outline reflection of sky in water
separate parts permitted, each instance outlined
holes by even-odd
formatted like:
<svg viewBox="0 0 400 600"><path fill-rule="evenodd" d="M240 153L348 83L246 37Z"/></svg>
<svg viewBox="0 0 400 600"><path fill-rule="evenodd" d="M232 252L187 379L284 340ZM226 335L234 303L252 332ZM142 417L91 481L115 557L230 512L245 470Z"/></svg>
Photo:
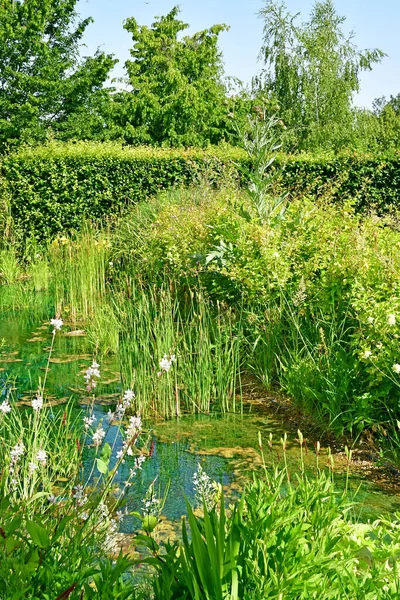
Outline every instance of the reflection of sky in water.
<svg viewBox="0 0 400 600"><path fill-rule="evenodd" d="M153 449L151 457L147 457L142 467L133 480L133 485L129 488L125 497L127 501L126 505L129 511L143 512L143 499L151 484L155 479L155 490L158 497L162 497L167 492L163 513L168 519L176 520L186 513L185 496L192 504L194 499L193 476L200 461L210 478L224 485L233 482L233 477L228 461L221 457L210 455L198 455L188 451L190 444L188 440L172 442L161 442L151 433L150 444ZM116 463L115 455L122 445L122 439L117 426L110 426L105 439L112 447L116 439L113 455L109 465L111 469ZM133 466L135 457L126 457L125 463L120 466L115 482L123 484L129 476L129 471ZM94 449L90 448L85 463L85 476L89 474L93 463ZM95 426L107 411L98 406L94 412L97 418ZM130 531L134 520L125 517L122 530ZM144 432L143 438L147 437Z"/></svg>
<svg viewBox="0 0 400 600"><path fill-rule="evenodd" d="M127 495L129 510L141 510L143 498L151 483L156 479L155 489L163 493L169 488L163 513L170 519L178 519L185 511L185 496L191 501L194 495L192 480L199 461L210 477L225 485L234 481L233 464L229 459L214 455L196 455L195 450L232 446L257 448L257 435L260 430L263 436L266 459L271 460L267 447L268 434L271 430L278 447L280 437L285 429L285 423L276 422L267 414L257 415L255 410L252 416L228 415L222 418L211 416L185 417L177 422L166 423L169 434L165 436L162 427L156 426L164 442L153 435L154 448L152 457L147 459ZM51 340L50 318L54 317L52 304L46 300L38 303L34 310L4 311L0 315L0 339L6 340L0 352L0 394L5 394L7 389L15 385L14 395L17 399L37 389L39 378L43 379ZM83 390L83 371L91 364L92 354L85 337L67 337L57 334L54 348L53 357L61 360L75 355L75 360L51 365L46 386L47 394L59 398L72 397L79 398ZM380 512L400 510L400 500L395 494L383 493L380 487L357 475L350 477L350 487L353 492L361 485L356 497L359 504L354 510L355 516L376 517ZM102 378L95 395L110 394L121 391L120 381L104 384L118 369L118 361L114 356L100 361ZM298 446L294 441L295 435L288 438L288 459L293 466L298 463ZM127 458L125 464L121 466L118 477L124 483L135 458ZM345 476L335 472L335 481L339 490L345 486ZM92 463L93 449L88 449L85 470L89 473ZM110 407L96 407L97 418L104 417ZM111 427L107 435L107 440L112 445L117 428ZM124 530L132 529L132 521L125 520ZM116 446L116 452L123 442L118 434ZM246 473L251 476L251 466L246 465ZM2 291L0 287L0 306Z"/></svg>

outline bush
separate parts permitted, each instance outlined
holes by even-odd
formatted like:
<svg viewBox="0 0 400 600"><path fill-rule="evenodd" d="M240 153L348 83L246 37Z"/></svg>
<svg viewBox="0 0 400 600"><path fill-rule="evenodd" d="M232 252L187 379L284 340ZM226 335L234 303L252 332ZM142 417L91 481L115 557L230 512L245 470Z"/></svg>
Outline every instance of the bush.
<svg viewBox="0 0 400 600"><path fill-rule="evenodd" d="M34 237L39 241L51 239L61 232L79 229L85 219L103 219L124 211L126 207L172 186L191 183L206 176L214 185L227 177L242 180L234 165L249 167L249 160L241 150L226 145L205 150L193 149L181 150L146 148L124 148L116 144L77 143L63 144L53 142L33 149L27 148L3 157L1 164L0 221L8 224L8 214L13 217L15 230L22 238ZM337 155L279 155L273 166L279 173L276 183L277 192L288 191L291 198L301 193L318 197L328 192L334 201L352 198L357 209L363 210L373 206L381 213L398 204L400 185L400 152L380 156L350 153Z"/></svg>
<svg viewBox="0 0 400 600"><path fill-rule="evenodd" d="M17 153L4 157L1 166L3 182L1 196L8 199L17 232L24 237L34 237L39 241L51 239L61 232L69 230L79 230L85 219L103 219L124 211L126 207L171 186L191 182L202 173L208 173L211 178L218 179L225 170L228 157L238 158L238 151L218 149L208 151L192 150L182 151L145 148L125 149L118 145L81 143L73 144L51 144L33 149L24 149Z"/></svg>
<svg viewBox="0 0 400 600"><path fill-rule="evenodd" d="M209 296L243 315L247 366L266 383L277 382L297 400L301 407L341 431L359 432L366 427L383 427L399 418L398 403L400 360L398 345L400 314L400 236L393 218L357 214L352 206L313 201L305 197L291 201L280 225L268 226L246 218L246 195L226 190L205 194L204 199L194 199L190 190L160 195L158 199L137 207L124 221L113 241L115 258L123 269L149 281L168 276L181 293L186 293L200 284ZM389 428L395 439L398 435L396 426Z"/></svg>

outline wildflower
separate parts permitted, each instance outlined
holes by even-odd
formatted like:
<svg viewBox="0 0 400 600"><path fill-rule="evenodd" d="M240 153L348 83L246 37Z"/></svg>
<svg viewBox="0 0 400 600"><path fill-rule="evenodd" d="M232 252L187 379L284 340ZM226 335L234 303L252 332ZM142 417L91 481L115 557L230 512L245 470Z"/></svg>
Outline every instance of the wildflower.
<svg viewBox="0 0 400 600"><path fill-rule="evenodd" d="M368 349L366 350L365 350L362 356L362 358L367 359L372 355L372 351Z"/></svg>
<svg viewBox="0 0 400 600"><path fill-rule="evenodd" d="M162 373L162 372L166 372L168 373L171 368L173 362L176 362L176 356L173 354L168 358L167 354L164 354L163 358L160 360L159 365L161 370L158 373L159 377Z"/></svg>
<svg viewBox="0 0 400 600"><path fill-rule="evenodd" d="M84 494L84 489L82 485L78 485L73 488L75 501L76 501L77 506L83 506L87 501L87 497L85 493Z"/></svg>
<svg viewBox="0 0 400 600"><path fill-rule="evenodd" d="M110 410L109 410L106 417L108 423L111 424L115 419L115 413Z"/></svg>
<svg viewBox="0 0 400 600"><path fill-rule="evenodd" d="M47 499L50 504L56 504L57 502L57 497L55 495L51 494L52 495L49 495Z"/></svg>
<svg viewBox="0 0 400 600"><path fill-rule="evenodd" d="M124 455L132 456L133 454L132 445L134 445L142 426L140 417L132 416L131 415L128 426L125 432L125 438L123 442L122 447L117 454L117 460L121 460L122 463L124 463Z"/></svg>
<svg viewBox="0 0 400 600"><path fill-rule="evenodd" d="M117 420L121 420L124 416L125 412L130 406L132 401L135 396L135 393L130 389L129 389L125 391L122 401L122 402L117 405L114 415L112 412L110 415L110 417L112 413L114 419Z"/></svg>
<svg viewBox="0 0 400 600"><path fill-rule="evenodd" d="M128 515L128 511L126 507L125 510L119 510L116 512L115 519L118 523L121 523L124 518L124 517Z"/></svg>
<svg viewBox="0 0 400 600"><path fill-rule="evenodd" d="M11 411L11 407L7 399L0 404L0 412L4 415L10 412Z"/></svg>
<svg viewBox="0 0 400 600"><path fill-rule="evenodd" d="M392 366L392 371L397 374L400 374L400 364L397 363Z"/></svg>
<svg viewBox="0 0 400 600"><path fill-rule="evenodd" d="M372 324L375 320L374 317L370 316L369 318L368 316L368 323Z"/></svg>
<svg viewBox="0 0 400 600"><path fill-rule="evenodd" d="M129 389L127 390L126 390L123 397L123 401L131 403L133 400L135 396L135 394L133 390Z"/></svg>
<svg viewBox="0 0 400 600"><path fill-rule="evenodd" d="M63 322L61 319L52 319L51 318L50 323L53 327L53 334L54 334L62 328Z"/></svg>
<svg viewBox="0 0 400 600"><path fill-rule="evenodd" d="M113 261L109 261L109 266L112 268L114 265Z"/></svg>
<svg viewBox="0 0 400 600"><path fill-rule="evenodd" d="M46 465L47 457L47 452L41 449L37 452L36 459L41 466L45 466Z"/></svg>
<svg viewBox="0 0 400 600"><path fill-rule="evenodd" d="M35 399L32 400L32 406L33 410L38 411L40 411L43 407L43 398L42 396L38 394Z"/></svg>
<svg viewBox="0 0 400 600"><path fill-rule="evenodd" d="M199 463L196 471L193 476L193 483L195 491L196 499L198 505L202 505L203 501L205 503L207 510L211 510L214 506L216 502L216 493L218 489L218 485L217 482L211 480L211 479L203 469Z"/></svg>
<svg viewBox="0 0 400 600"><path fill-rule="evenodd" d="M85 416L83 419L84 425L85 430L87 431L93 424L96 420L96 418L93 414L89 416Z"/></svg>
<svg viewBox="0 0 400 600"><path fill-rule="evenodd" d="M96 379L100 378L99 364L95 361L93 359L92 365L87 369L85 373L84 378L86 382L86 388L89 392L96 388L97 384Z"/></svg>
<svg viewBox="0 0 400 600"><path fill-rule="evenodd" d="M140 416L131 416L129 422L129 424L126 430L126 437L129 441L136 437L140 430L142 425Z"/></svg>
<svg viewBox="0 0 400 600"><path fill-rule="evenodd" d="M138 470L142 470L142 465L146 459L147 458L143 455L141 455L135 459L134 467L130 469L129 474L129 478L133 478Z"/></svg>
<svg viewBox="0 0 400 600"><path fill-rule="evenodd" d="M36 463L30 462L29 463L29 472L31 473L35 472L38 468L38 465Z"/></svg>
<svg viewBox="0 0 400 600"><path fill-rule="evenodd" d="M142 502L144 506L144 510L147 515L159 516L160 511L162 503L162 501L155 496L153 485L151 485L146 494Z"/></svg>
<svg viewBox="0 0 400 600"><path fill-rule="evenodd" d="M396 323L396 316L393 314L388 314L387 321L389 325L395 325Z"/></svg>
<svg viewBox="0 0 400 600"><path fill-rule="evenodd" d="M13 448L10 453L10 457L12 462L17 462L22 455L24 454L25 448L23 444L24 443L17 443Z"/></svg>
<svg viewBox="0 0 400 600"><path fill-rule="evenodd" d="M92 439L95 446L98 447L100 446L103 441L104 437L105 437L106 433L102 427L100 426L99 426L94 434Z"/></svg>

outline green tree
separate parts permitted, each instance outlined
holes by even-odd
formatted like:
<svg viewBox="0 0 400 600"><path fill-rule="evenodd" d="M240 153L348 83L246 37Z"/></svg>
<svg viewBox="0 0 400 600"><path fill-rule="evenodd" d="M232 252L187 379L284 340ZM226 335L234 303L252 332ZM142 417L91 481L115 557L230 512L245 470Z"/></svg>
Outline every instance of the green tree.
<svg viewBox="0 0 400 600"><path fill-rule="evenodd" d="M263 90L280 106L280 114L292 136L292 143L300 148L346 145L353 136L354 118L352 107L353 94L359 90L360 71L372 69L373 64L381 61L385 54L379 49L359 51L352 42L353 32L347 37L343 31L344 18L337 14L332 0L320 0L315 3L308 21L298 24L299 14L293 15L288 12L284 3L266 0L264 8L259 13L264 22L264 44L260 53L266 64L261 78Z"/></svg>
<svg viewBox="0 0 400 600"><path fill-rule="evenodd" d="M121 93L114 98L116 124L122 136L130 143L149 143L159 145L202 145L218 142L226 136L229 108L223 77L221 54L218 48L218 35L229 28L225 25L215 25L203 31L178 39L179 34L189 26L178 19L179 8L175 6L167 16L157 17L151 27L140 26L134 17L125 20L124 28L131 34L134 45L130 52L132 59L126 62L129 83L132 89L129 93Z"/></svg>
<svg viewBox="0 0 400 600"><path fill-rule="evenodd" d="M22 142L41 141L45 139L49 129L63 138L80 137L93 137L93 128L101 129L103 125L98 106L108 97L103 85L116 61L112 56L98 51L94 57L79 58L79 45L84 32L91 19L78 20L75 10L76 0L1 0L0 5L0 148Z"/></svg>

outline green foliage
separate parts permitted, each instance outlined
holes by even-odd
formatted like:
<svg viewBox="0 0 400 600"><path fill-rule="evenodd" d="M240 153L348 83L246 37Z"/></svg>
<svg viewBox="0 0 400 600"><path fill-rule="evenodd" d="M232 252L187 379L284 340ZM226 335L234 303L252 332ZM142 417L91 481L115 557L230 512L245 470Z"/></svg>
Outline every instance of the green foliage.
<svg viewBox="0 0 400 600"><path fill-rule="evenodd" d="M177 292L182 294L200 285L208 296L240 313L244 330L242 350L244 365L265 383L279 382L302 407L340 431L349 430L356 432L380 424L397 445L398 393L400 383L396 365L400 363L396 342L399 331L399 253L400 239L396 219L360 215L348 204L340 206L304 197L291 201L280 225L261 225L242 216L247 197L227 188L217 194L209 190L201 200L195 199L189 190L163 196L137 209L125 219L114 241L115 252L125 269L153 282L159 273L168 273Z"/></svg>
<svg viewBox="0 0 400 600"><path fill-rule="evenodd" d="M222 498L219 509L207 510L204 505L204 517L197 517L188 506L189 538L184 521L182 528L183 542L165 546L165 553L160 554L158 546L153 547L155 558L146 560L158 570L153 584L155 600L174 600L180 598L199 600L258 600L262 598L297 600L314 598L324 600L332 598L391 598L400 591L396 565L400 546L398 514L391 523L382 519L372 524L353 524L348 515L349 508L337 496L331 480L324 474L312 481L301 475L294 483L286 479L286 472L276 472L263 478L257 477L245 490L240 501L226 514Z"/></svg>
<svg viewBox="0 0 400 600"><path fill-rule="evenodd" d="M220 184L227 180L246 182L246 178L258 177L253 156L247 156L242 150L228 146L220 146L207 149L176 150L141 148L127 149L112 143L89 143L63 144L54 142L35 149L26 148L4 157L0 165L2 180L0 198L7 206L8 223L12 216L14 237L41 241L53 239L57 234L80 229L85 219L101 221L124 212L132 203L147 199L162 190L182 184L191 184L205 178L213 184ZM382 154L369 154L363 153L278 155L269 170L275 189L271 189L270 198L276 202L282 194L289 193L289 198L304 194L320 197L328 193L334 201L353 200L358 211L374 208L379 212L385 212L396 206L399 200L400 178L400 155L397 150ZM10 224L3 234L9 238Z"/></svg>
<svg viewBox="0 0 400 600"><path fill-rule="evenodd" d="M176 5L167 16L158 17L151 27L140 26L134 17L125 20L124 28L131 34L134 45L130 52L132 58L125 63L129 83L132 87L132 92L121 94L120 101L121 111L119 127L121 131L121 137L130 143L181 146L200 146L216 143L226 138L226 126L228 119L228 103L225 98L226 92L222 79L222 64L221 55L218 49L218 35L229 28L224 25L214 25L209 29L178 39L178 35L189 26L176 18L180 10Z"/></svg>
<svg viewBox="0 0 400 600"><path fill-rule="evenodd" d="M315 2L308 22L299 25L296 20L299 15L292 15L287 11L284 3L266 0L264 8L259 13L264 22L264 43L261 54L267 66L261 78L261 85L265 93L272 96L279 106L279 113L292 135L290 142L292 147L304 149L341 147L345 146L346 129L352 128L353 122L351 103L354 92L359 91L359 75L364 70L371 70L374 63L380 62L385 54L379 49L358 51L352 42L352 34L347 38L342 29L345 18L338 16L332 0L321 0Z"/></svg>
<svg viewBox="0 0 400 600"><path fill-rule="evenodd" d="M277 221L283 218L286 206L286 198L284 194L277 196L273 185L276 178L276 172L270 170L276 158L276 153L281 147L280 136L277 132L278 127L284 125L276 117L266 118L265 110L253 118L248 115L248 127L250 131L242 130L237 124L237 132L239 139L239 144L246 152L250 161L250 167L236 165L245 176L247 183L246 189L253 211L261 224ZM250 220L253 216L247 212L247 216Z"/></svg>
<svg viewBox="0 0 400 600"><path fill-rule="evenodd" d="M142 415L154 414L169 418L182 413L234 412L241 409L241 392L240 381L241 371L240 348L242 337L241 325L235 314L213 305L193 288L188 297L181 303L178 298L168 287L169 279L165 277L165 284L155 288L140 284L137 277L131 277L126 290L119 284L117 288L126 293L118 298L115 309L120 325L120 342L121 376L125 387L135 388L136 396L134 402L135 410ZM162 367L162 359L170 360L170 366L166 371Z"/></svg>
<svg viewBox="0 0 400 600"><path fill-rule="evenodd" d="M217 182L230 166L230 158L240 157L240 150L217 148L208 151L192 150L153 150L149 148L123 149L120 145L87 143L65 144L51 143L36 149L23 149L18 153L5 156L1 164L1 174L3 178L3 199L7 193L7 200L14 223L14 232L25 238L35 238L40 241L51 239L61 232L80 229L85 219L100 220L122 212L131 204L155 194L160 190L179 184L192 182L202 173L207 173Z"/></svg>
<svg viewBox="0 0 400 600"><path fill-rule="evenodd" d="M91 18L76 23L75 6L78 0L4 0L0 7L0 148L18 143L45 140L49 129L61 132L61 137L85 137L85 132L96 120L93 109L106 92L101 88L116 61L111 56L98 51L95 56L79 60L78 56L79 44Z"/></svg>

